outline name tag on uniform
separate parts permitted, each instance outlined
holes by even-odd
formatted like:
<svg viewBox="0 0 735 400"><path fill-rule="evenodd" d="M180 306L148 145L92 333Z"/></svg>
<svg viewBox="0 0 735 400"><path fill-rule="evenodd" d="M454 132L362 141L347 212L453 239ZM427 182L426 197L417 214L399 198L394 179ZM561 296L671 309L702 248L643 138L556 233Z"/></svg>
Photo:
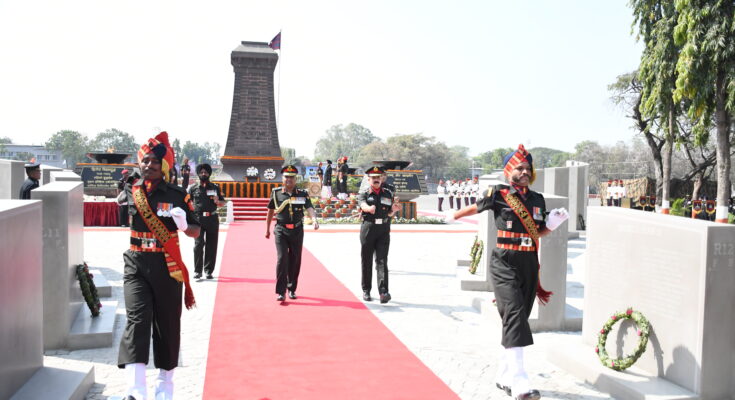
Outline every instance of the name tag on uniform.
<svg viewBox="0 0 735 400"><path fill-rule="evenodd" d="M391 198L385 197L381 197L380 202L384 205L391 206L393 203Z"/></svg>
<svg viewBox="0 0 735 400"><path fill-rule="evenodd" d="M169 217L171 216L170 212L173 208L173 204L171 203L158 203L157 206L157 210L156 214L160 217Z"/></svg>
<svg viewBox="0 0 735 400"><path fill-rule="evenodd" d="M377 224L382 224L383 222L383 220L381 219L375 219L374 223Z"/></svg>
<svg viewBox="0 0 735 400"><path fill-rule="evenodd" d="M506 229L512 229L512 227L513 221L506 221Z"/></svg>
<svg viewBox="0 0 735 400"><path fill-rule="evenodd" d="M306 197L292 197L291 200L291 204L297 205L301 205L305 204Z"/></svg>
<svg viewBox="0 0 735 400"><path fill-rule="evenodd" d="M216 190L207 190L207 193L206 191L207 196L216 196L217 192Z"/></svg>

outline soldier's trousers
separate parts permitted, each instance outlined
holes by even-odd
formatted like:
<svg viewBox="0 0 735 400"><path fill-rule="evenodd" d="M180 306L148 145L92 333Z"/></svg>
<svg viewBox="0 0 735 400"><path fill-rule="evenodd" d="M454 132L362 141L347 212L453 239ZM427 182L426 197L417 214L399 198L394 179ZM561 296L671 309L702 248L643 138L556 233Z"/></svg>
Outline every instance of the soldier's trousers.
<svg viewBox="0 0 735 400"><path fill-rule="evenodd" d="M200 223L201 227L200 234L195 240L194 251L194 267L196 273L202 273L202 269L207 273L213 273L215 267L217 251L219 226L219 218L216 214L211 216L200 216Z"/></svg>
<svg viewBox="0 0 735 400"><path fill-rule="evenodd" d="M175 368L178 363L180 340L180 320L182 308L182 284L170 277L163 252L148 253L127 251L123 254L124 262L124 294L127 318L125 329L122 336L119 349L118 366L123 369L125 364L136 363L148 364L151 336L153 340L154 361L155 367L169 370Z"/></svg>
<svg viewBox="0 0 735 400"><path fill-rule="evenodd" d="M361 253L362 281L362 287L363 291L371 292L372 284L372 276L373 256L375 259L375 266L377 274L377 278L378 290L380 294L388 293L389 289L389 275L387 263L390 241L390 224L378 224L368 221L363 221L360 229Z"/></svg>
<svg viewBox="0 0 735 400"><path fill-rule="evenodd" d="M444 199L444 197L438 197L438 211L441 212L443 211L442 207Z"/></svg>
<svg viewBox="0 0 735 400"><path fill-rule="evenodd" d="M526 346L534 344L528 319L534 303L538 278L538 261L536 252L528 252L494 248L492 252L490 270L495 296L497 308L502 320L502 336L501 343L505 348Z"/></svg>
<svg viewBox="0 0 735 400"><path fill-rule="evenodd" d="M289 229L283 225L277 224L274 230L275 242L277 251L276 284L276 293L284 296L287 288L292 291L296 291L300 271L304 231L303 226L300 222L293 229Z"/></svg>
<svg viewBox="0 0 735 400"><path fill-rule="evenodd" d="M449 199L450 209L454 209L454 196L449 196Z"/></svg>

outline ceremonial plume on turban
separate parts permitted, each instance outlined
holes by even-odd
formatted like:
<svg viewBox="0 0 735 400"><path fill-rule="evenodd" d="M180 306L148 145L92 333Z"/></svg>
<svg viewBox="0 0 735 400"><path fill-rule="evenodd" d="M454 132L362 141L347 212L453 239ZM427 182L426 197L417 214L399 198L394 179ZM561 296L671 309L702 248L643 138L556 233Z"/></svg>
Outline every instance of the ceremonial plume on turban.
<svg viewBox="0 0 735 400"><path fill-rule="evenodd" d="M517 167L520 163L526 162L530 165L531 169L531 176L529 181L531 184L535 181L536 175L535 170L533 167L533 160L531 155L525 148L522 144L519 144L518 149L512 152L505 156L504 161L504 173L508 178L511 174L511 171Z"/></svg>
<svg viewBox="0 0 735 400"><path fill-rule="evenodd" d="M173 148L170 146L167 132L161 132L153 138L148 139L148 141L141 146L137 154L139 163L147 153L153 153L161 162L161 169L164 175L165 181L169 182L169 170L173 167L175 159Z"/></svg>

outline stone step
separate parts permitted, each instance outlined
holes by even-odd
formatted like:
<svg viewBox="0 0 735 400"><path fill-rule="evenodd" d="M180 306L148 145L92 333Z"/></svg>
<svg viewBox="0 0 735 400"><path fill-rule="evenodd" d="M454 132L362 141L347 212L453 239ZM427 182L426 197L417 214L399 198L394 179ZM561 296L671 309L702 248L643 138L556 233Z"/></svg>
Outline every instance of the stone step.
<svg viewBox="0 0 735 400"><path fill-rule="evenodd" d="M261 211L266 210L267 212L267 205L263 206L234 206L233 209L234 212L243 211Z"/></svg>
<svg viewBox="0 0 735 400"><path fill-rule="evenodd" d="M267 214L267 210L262 210L260 211L235 211L233 212L234 216L266 216Z"/></svg>
<svg viewBox="0 0 735 400"><path fill-rule="evenodd" d="M53 357L44 357L44 364L9 400L34 400L43 399L84 400L94 382L94 368L91 363Z"/></svg>
<svg viewBox="0 0 735 400"><path fill-rule="evenodd" d="M104 276L100 270L96 269L91 269L90 267L89 271L93 276L93 281L97 290L99 298L108 297L112 297L112 290L110 285L108 281Z"/></svg>
<svg viewBox="0 0 735 400"><path fill-rule="evenodd" d="M87 306L83 303L72 325L69 336L67 340L67 349L74 350L107 347L111 347L113 343L113 337L118 301L102 301L102 308L99 316L93 318Z"/></svg>
<svg viewBox="0 0 735 400"><path fill-rule="evenodd" d="M235 221L265 221L267 217L263 216L235 216Z"/></svg>

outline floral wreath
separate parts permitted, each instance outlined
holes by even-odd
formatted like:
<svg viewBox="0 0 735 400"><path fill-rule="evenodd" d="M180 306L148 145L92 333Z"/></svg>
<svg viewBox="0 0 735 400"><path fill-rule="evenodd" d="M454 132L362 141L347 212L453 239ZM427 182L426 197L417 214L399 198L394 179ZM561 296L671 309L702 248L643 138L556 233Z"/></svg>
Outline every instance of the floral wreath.
<svg viewBox="0 0 735 400"><path fill-rule="evenodd" d="M99 316L102 305L100 301L96 287L93 281L93 276L90 272L86 263L76 265L76 273L83 296L87 305L90 310L93 317Z"/></svg>
<svg viewBox="0 0 735 400"><path fill-rule="evenodd" d="M272 180L275 179L276 175L275 169L269 168L264 171L264 178L268 180Z"/></svg>
<svg viewBox="0 0 735 400"><path fill-rule="evenodd" d="M614 314L603 326L598 336L598 344L594 349L603 365L614 370L621 371L626 369L633 365L645 351L650 333L650 324L643 314L630 308L625 311ZM622 358L611 359L605 348L607 337L614 324L623 319L631 319L638 325L637 334L640 338L638 344L633 353Z"/></svg>
<svg viewBox="0 0 735 400"><path fill-rule="evenodd" d="M470 256L470 260L469 273L475 274L478 267L481 259L484 246L484 242L478 238L476 234L475 240L471 249Z"/></svg>

